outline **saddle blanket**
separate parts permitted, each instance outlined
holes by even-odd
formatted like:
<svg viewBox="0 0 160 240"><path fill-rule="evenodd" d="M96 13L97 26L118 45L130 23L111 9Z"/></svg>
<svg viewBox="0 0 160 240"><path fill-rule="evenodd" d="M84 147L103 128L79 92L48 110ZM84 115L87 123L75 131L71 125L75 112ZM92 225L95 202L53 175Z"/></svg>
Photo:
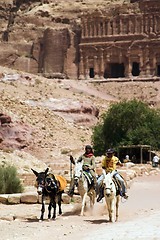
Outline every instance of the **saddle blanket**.
<svg viewBox="0 0 160 240"><path fill-rule="evenodd" d="M67 184L67 182L65 178L60 175L56 175L55 178L56 176L56 180L58 180L60 184L60 191L62 191L66 188Z"/></svg>

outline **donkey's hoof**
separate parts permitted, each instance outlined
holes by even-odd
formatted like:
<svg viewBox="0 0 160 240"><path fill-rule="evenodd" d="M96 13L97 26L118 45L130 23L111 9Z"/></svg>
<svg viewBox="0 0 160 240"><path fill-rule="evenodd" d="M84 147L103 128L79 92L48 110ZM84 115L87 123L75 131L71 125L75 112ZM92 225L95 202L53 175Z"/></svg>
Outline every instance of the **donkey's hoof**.
<svg viewBox="0 0 160 240"><path fill-rule="evenodd" d="M84 215L84 213L81 213L78 215L83 217Z"/></svg>

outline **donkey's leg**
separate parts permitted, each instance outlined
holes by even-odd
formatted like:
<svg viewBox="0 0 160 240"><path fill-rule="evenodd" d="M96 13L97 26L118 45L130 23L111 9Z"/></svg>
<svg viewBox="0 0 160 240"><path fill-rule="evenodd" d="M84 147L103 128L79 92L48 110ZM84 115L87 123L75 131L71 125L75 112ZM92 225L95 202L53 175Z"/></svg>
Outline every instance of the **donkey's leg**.
<svg viewBox="0 0 160 240"><path fill-rule="evenodd" d="M52 203L53 209L53 215L52 219L55 220L56 216L56 200L54 198Z"/></svg>
<svg viewBox="0 0 160 240"><path fill-rule="evenodd" d="M108 209L109 220L111 223L112 220L111 207L110 199L109 198L105 196L107 209Z"/></svg>
<svg viewBox="0 0 160 240"><path fill-rule="evenodd" d="M48 207L48 219L52 218L51 217L51 212L52 204L51 199Z"/></svg>
<svg viewBox="0 0 160 240"><path fill-rule="evenodd" d="M41 215L40 220L43 220L44 219L45 205L44 197L42 195L42 202Z"/></svg>
<svg viewBox="0 0 160 240"><path fill-rule="evenodd" d="M90 195L90 208L93 209L93 197L94 196Z"/></svg>
<svg viewBox="0 0 160 240"><path fill-rule="evenodd" d="M90 195L90 207L92 210L95 203L95 198L96 196L94 192L95 191L91 191L89 197Z"/></svg>
<svg viewBox="0 0 160 240"><path fill-rule="evenodd" d="M61 192L58 196L58 201L59 211L59 215L63 214L62 213L61 205L62 199L62 194Z"/></svg>
<svg viewBox="0 0 160 240"><path fill-rule="evenodd" d="M91 191L89 195L90 199L90 206L91 214L93 214L93 211L95 202L96 194L95 195L94 191Z"/></svg>
<svg viewBox="0 0 160 240"><path fill-rule="evenodd" d="M84 209L86 201L87 192L86 191L82 198L82 204L81 211L80 215L83 216L84 214Z"/></svg>
<svg viewBox="0 0 160 240"><path fill-rule="evenodd" d="M116 201L116 197L115 197L111 199L111 204L110 202L111 206L111 210L110 208L111 216L111 222L115 222L115 215Z"/></svg>
<svg viewBox="0 0 160 240"><path fill-rule="evenodd" d="M118 221L119 209L119 194L116 198L116 221Z"/></svg>

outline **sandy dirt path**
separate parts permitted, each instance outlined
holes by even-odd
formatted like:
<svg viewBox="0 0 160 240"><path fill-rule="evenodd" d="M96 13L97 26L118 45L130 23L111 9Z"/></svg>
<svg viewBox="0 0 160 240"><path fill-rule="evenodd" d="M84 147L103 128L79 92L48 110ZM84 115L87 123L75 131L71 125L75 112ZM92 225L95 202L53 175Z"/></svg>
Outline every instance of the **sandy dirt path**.
<svg viewBox="0 0 160 240"><path fill-rule="evenodd" d="M101 240L105 239L110 240L125 240L135 239L144 240L156 240L160 239L160 206L159 202L160 196L160 173L159 175L139 177L135 179L131 187L128 191L129 199L126 201L121 201L120 206L119 221L115 223L108 223L108 215L105 206L105 202L96 204L92 213L88 210L83 218L77 215L80 213L80 208L79 204L74 204L62 205L64 214L62 216L58 216L55 221L49 220L51 221L46 220L42 222L38 221L41 206L39 204L29 205L25 204L15 205L6 205L0 204L0 240L51 240L55 239L60 240L60 239L69 240L77 239L94 240ZM46 218L47 216L47 210L46 212Z"/></svg>
<svg viewBox="0 0 160 240"><path fill-rule="evenodd" d="M109 94L107 94L101 91L96 90L96 88L94 87L90 87L92 86L87 84L89 83L86 81L80 81L79 80L78 85L76 80L63 80L63 84L67 85L66 86L66 87L70 87L74 89L74 91L81 92L83 92L89 95L103 99L109 101L117 102L118 100L119 99Z"/></svg>

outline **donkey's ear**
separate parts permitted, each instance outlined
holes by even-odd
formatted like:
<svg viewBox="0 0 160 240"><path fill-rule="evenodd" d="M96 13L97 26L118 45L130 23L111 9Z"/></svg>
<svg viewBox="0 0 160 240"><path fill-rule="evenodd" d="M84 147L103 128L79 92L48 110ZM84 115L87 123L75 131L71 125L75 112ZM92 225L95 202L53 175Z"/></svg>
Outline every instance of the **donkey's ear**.
<svg viewBox="0 0 160 240"><path fill-rule="evenodd" d="M45 171L45 174L47 174L49 170L49 169L48 167Z"/></svg>
<svg viewBox="0 0 160 240"><path fill-rule="evenodd" d="M70 159L71 163L75 165L75 161L72 155L70 155Z"/></svg>
<svg viewBox="0 0 160 240"><path fill-rule="evenodd" d="M31 169L36 176L38 176L38 172L31 168Z"/></svg>

